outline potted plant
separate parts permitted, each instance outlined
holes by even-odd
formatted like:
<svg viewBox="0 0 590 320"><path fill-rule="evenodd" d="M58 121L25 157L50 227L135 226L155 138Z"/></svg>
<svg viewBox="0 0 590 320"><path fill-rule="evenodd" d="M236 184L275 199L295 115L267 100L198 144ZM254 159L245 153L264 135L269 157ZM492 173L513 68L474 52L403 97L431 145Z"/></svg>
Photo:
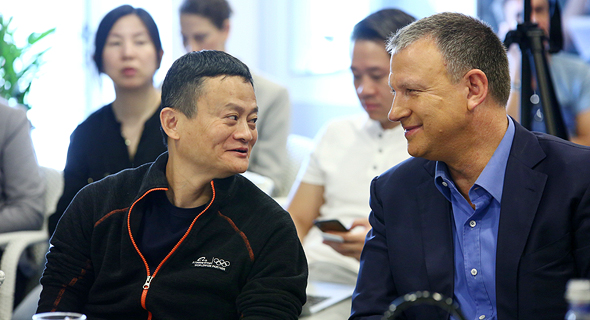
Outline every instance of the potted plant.
<svg viewBox="0 0 590 320"><path fill-rule="evenodd" d="M12 103L17 102L29 111L30 107L27 102L27 96L30 90L31 85L42 62L42 56L48 49L42 51L37 53L30 53L31 47L40 40L56 30L53 28L41 33L32 33L28 36L27 43L22 47L18 47L15 42L14 35L14 30L10 30L11 17L7 20L0 14L0 96Z"/></svg>

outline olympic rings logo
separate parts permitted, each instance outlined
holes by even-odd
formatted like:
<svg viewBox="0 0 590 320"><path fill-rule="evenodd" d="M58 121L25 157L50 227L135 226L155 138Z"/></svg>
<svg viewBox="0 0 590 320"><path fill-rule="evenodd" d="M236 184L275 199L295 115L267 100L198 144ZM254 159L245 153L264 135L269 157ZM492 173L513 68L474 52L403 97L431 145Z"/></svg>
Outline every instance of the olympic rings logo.
<svg viewBox="0 0 590 320"><path fill-rule="evenodd" d="M222 259L216 258L214 256L213 261L213 263L218 266L225 268L229 266L230 264L230 262Z"/></svg>

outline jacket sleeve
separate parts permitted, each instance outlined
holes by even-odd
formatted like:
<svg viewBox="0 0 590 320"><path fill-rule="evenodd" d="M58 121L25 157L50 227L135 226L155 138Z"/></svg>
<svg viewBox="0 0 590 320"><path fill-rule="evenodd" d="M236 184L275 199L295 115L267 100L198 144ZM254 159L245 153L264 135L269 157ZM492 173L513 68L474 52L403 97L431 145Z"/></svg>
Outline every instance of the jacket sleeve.
<svg viewBox="0 0 590 320"><path fill-rule="evenodd" d="M93 212L89 209L92 205L89 188L85 188L74 199L71 205L64 214L51 240L50 249L46 257L46 265L41 281L43 288L40 298L37 312L62 311L82 312L91 286L94 281L94 273L91 258L91 239L93 228Z"/></svg>
<svg viewBox="0 0 590 320"><path fill-rule="evenodd" d="M572 224L574 227L574 257L580 274L578 276L581 278L590 279L590 188L587 188L581 200L577 211L574 216L574 220Z"/></svg>
<svg viewBox="0 0 590 320"><path fill-rule="evenodd" d="M297 319L306 300L306 289L308 273L306 257L297 236L295 227L285 211L283 217L268 237L263 237L265 245L255 254L253 266L248 281L242 289L237 299L237 309L242 319L274 319L278 320Z"/></svg>
<svg viewBox="0 0 590 320"><path fill-rule="evenodd" d="M24 112L1 105L0 108L10 108L1 111L0 120L0 220L0 233L16 231L40 229L43 223L44 195L45 185L40 175L36 157L30 135L30 125Z"/></svg>
<svg viewBox="0 0 590 320"><path fill-rule="evenodd" d="M370 200L371 212L369 216L369 220L372 228L367 235L361 257L359 274L356 287L352 299L352 311L350 319L381 319L391 303L398 296L390 270L389 256L387 247L386 228L382 202L378 188L378 177L372 180L371 187Z"/></svg>

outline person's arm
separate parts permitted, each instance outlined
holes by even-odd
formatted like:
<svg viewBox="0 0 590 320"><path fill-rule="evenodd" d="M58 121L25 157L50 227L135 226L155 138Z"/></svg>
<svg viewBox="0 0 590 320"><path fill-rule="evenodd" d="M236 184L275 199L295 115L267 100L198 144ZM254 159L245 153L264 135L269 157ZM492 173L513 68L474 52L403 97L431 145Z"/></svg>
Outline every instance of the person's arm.
<svg viewBox="0 0 590 320"><path fill-rule="evenodd" d="M364 247L366 235L371 228L371 226L368 219L363 218L361 219L355 219L350 229L352 231L344 232L328 232L337 235L343 238L343 242L328 241L324 239L324 243L328 245L341 254L347 256L360 260L361 254Z"/></svg>
<svg viewBox="0 0 590 320"><path fill-rule="evenodd" d="M384 217L385 213L383 211L376 184L378 177L371 182L370 205L372 210L369 216L369 221L372 227L367 236L365 246L361 256L361 263L356 287L353 295L351 320L369 319L374 320L381 319L385 310L387 310L391 302L398 296L391 273L388 252Z"/></svg>
<svg viewBox="0 0 590 320"><path fill-rule="evenodd" d="M93 214L89 207L93 201L88 192L81 192L74 199L71 205L64 214L51 240L51 246L46 258L46 265L40 282L43 287L40 297L37 313L53 311L60 311L83 312L90 288L94 280L94 273L91 258L91 246L90 242L93 228Z"/></svg>
<svg viewBox="0 0 590 320"><path fill-rule="evenodd" d="M258 244L263 246L258 250L254 244L254 261L247 281L237 299L236 304L241 319L289 319L296 320L300 314L306 299L306 289L308 273L307 263L303 249L297 237L295 228L288 214L284 212L278 219L273 219L275 223L265 223L265 230L258 230L259 235L268 234L268 237L264 237Z"/></svg>
<svg viewBox="0 0 590 320"><path fill-rule="evenodd" d="M286 146L290 128L290 102L288 93L285 88L281 88L275 91L275 95L267 102L260 100L260 102L269 104L261 115L261 120L258 124L258 140L255 146L255 154L251 162L248 170L270 178L274 181L274 187L273 196L281 196L285 194L291 186L282 186L282 177L287 161L287 153Z"/></svg>
<svg viewBox="0 0 590 320"><path fill-rule="evenodd" d="M296 227L299 239L303 242L303 240L313 225L313 221L319 217L320 213L320 208L324 201L324 187L320 185L317 185L301 182L297 186L294 195L289 203L287 211L290 213Z"/></svg>
<svg viewBox="0 0 590 320"><path fill-rule="evenodd" d="M511 81L511 89L506 109L507 113L518 122L520 122L520 114L521 108L520 109L521 72L521 52L517 45L513 44L508 50L509 66Z"/></svg>
<svg viewBox="0 0 590 320"><path fill-rule="evenodd" d="M575 101L576 115L575 119L576 125L575 137L569 137L572 142L583 145L590 146L590 66L585 62L581 62L579 70L582 74L573 79L577 79L576 94L573 94Z"/></svg>
<svg viewBox="0 0 590 320"><path fill-rule="evenodd" d="M3 110L0 121L0 135L1 139L0 144L0 178L2 198L0 202L0 233L16 231L41 229L43 221L45 183L40 174L30 134L31 127L24 111L18 110L5 106L0 106L0 108L11 108Z"/></svg>
<svg viewBox="0 0 590 320"><path fill-rule="evenodd" d="M590 109L588 109L580 113L576 116L576 136L569 138L572 142L583 145L590 146Z"/></svg>

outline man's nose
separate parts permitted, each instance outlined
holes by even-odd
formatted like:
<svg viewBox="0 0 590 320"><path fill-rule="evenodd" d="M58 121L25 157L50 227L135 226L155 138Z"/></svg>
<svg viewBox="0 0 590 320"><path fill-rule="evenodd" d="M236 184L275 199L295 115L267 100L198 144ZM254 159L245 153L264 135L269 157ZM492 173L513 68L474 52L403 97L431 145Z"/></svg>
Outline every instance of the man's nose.
<svg viewBox="0 0 590 320"><path fill-rule="evenodd" d="M242 121L244 122L239 123L237 127L234 135L237 140L244 140L242 141L248 142L254 139L256 129L251 129L249 123L246 121Z"/></svg>
<svg viewBox="0 0 590 320"><path fill-rule="evenodd" d="M367 96L374 95L376 90L374 89L376 88L375 84L370 81L366 79L362 79L358 87L357 88L357 95L362 98L362 97Z"/></svg>
<svg viewBox="0 0 590 320"><path fill-rule="evenodd" d="M401 101L394 96L393 102L390 110L388 114L388 119L391 121L399 121L404 118L410 115L410 110L404 106L403 106Z"/></svg>

